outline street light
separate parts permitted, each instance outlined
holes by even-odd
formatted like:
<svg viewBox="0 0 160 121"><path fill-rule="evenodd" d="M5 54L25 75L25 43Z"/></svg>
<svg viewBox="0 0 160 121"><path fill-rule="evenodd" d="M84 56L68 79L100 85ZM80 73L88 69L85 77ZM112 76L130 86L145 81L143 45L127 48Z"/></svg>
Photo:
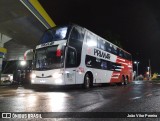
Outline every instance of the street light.
<svg viewBox="0 0 160 121"><path fill-rule="evenodd" d="M150 67L147 67L148 71L147 76L148 74L148 80L150 77Z"/></svg>
<svg viewBox="0 0 160 121"><path fill-rule="evenodd" d="M20 61L20 65L23 66L27 65L26 64L26 61Z"/></svg>
<svg viewBox="0 0 160 121"><path fill-rule="evenodd" d="M150 67L147 67L148 71L148 75L150 76Z"/></svg>
<svg viewBox="0 0 160 121"><path fill-rule="evenodd" d="M139 62L138 61L134 61L134 64L138 65L137 66L137 78L138 76L138 66Z"/></svg>

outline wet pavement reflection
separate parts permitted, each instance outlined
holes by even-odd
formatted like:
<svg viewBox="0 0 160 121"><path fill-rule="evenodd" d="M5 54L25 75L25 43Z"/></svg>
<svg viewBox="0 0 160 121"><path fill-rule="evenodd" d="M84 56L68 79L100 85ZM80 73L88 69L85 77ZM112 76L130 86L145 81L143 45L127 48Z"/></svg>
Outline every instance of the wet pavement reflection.
<svg viewBox="0 0 160 121"><path fill-rule="evenodd" d="M160 85L156 84L153 84L149 82L142 82L144 81L138 82L138 81L130 84L126 86L118 86L114 85L100 86L96 86L90 89L83 89L79 87L55 88L44 88L40 87L39 89L35 89L28 87L27 88L22 86L12 86L8 87L0 86L0 108L1 112L5 111L12 112L66 112L111 112L123 111L121 112L128 111L160 111L160 108L157 108L158 105L160 107L159 101L157 101L160 100Z"/></svg>

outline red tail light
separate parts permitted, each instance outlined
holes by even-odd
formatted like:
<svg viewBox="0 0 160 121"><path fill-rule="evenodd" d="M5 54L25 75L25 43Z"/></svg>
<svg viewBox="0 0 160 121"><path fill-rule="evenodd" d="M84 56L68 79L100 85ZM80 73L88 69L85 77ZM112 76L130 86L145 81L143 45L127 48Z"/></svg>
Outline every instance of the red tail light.
<svg viewBox="0 0 160 121"><path fill-rule="evenodd" d="M56 52L56 56L60 57L62 54L62 52L59 48Z"/></svg>

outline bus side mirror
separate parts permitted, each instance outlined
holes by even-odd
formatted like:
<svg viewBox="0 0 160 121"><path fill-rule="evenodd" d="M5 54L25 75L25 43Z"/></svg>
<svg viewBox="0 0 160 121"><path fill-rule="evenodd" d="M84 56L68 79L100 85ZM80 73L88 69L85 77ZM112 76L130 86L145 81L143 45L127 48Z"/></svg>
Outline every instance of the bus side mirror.
<svg viewBox="0 0 160 121"><path fill-rule="evenodd" d="M28 60L26 59L30 60L34 60L33 59L34 50L32 49L28 49L30 50L25 51L24 56L24 60ZM27 56L28 56L28 57L27 58Z"/></svg>

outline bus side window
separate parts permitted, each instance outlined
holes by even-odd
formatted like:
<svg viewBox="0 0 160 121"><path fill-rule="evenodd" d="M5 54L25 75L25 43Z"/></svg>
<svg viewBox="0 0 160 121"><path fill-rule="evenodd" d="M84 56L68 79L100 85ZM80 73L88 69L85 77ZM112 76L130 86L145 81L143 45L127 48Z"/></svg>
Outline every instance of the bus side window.
<svg viewBox="0 0 160 121"><path fill-rule="evenodd" d="M131 61L132 59L131 60L131 55L127 53L126 54L126 59Z"/></svg>
<svg viewBox="0 0 160 121"><path fill-rule="evenodd" d="M123 58L127 59L127 53L125 52L122 53L124 54Z"/></svg>
<svg viewBox="0 0 160 121"><path fill-rule="evenodd" d="M105 52L106 48L105 43L106 43L103 39L99 38L98 39L98 48L104 50Z"/></svg>
<svg viewBox="0 0 160 121"><path fill-rule="evenodd" d="M113 45L112 49L112 53L116 55L117 55L118 51L116 46Z"/></svg>
<svg viewBox="0 0 160 121"><path fill-rule="evenodd" d="M124 58L124 54L122 50L119 49L119 54L118 55L123 58Z"/></svg>
<svg viewBox="0 0 160 121"><path fill-rule="evenodd" d="M66 58L67 57L66 63L66 67L76 67L76 59L77 61L76 56L76 51L74 49L70 48L68 48L67 54Z"/></svg>
<svg viewBox="0 0 160 121"><path fill-rule="evenodd" d="M109 43L107 42L105 42L105 51L110 52L111 52L111 48Z"/></svg>
<svg viewBox="0 0 160 121"><path fill-rule="evenodd" d="M88 31L87 38L87 46L90 47L97 47L97 37L93 34L89 32Z"/></svg>
<svg viewBox="0 0 160 121"><path fill-rule="evenodd" d="M130 60L131 62L132 58L132 57L129 53L128 56L128 60Z"/></svg>

